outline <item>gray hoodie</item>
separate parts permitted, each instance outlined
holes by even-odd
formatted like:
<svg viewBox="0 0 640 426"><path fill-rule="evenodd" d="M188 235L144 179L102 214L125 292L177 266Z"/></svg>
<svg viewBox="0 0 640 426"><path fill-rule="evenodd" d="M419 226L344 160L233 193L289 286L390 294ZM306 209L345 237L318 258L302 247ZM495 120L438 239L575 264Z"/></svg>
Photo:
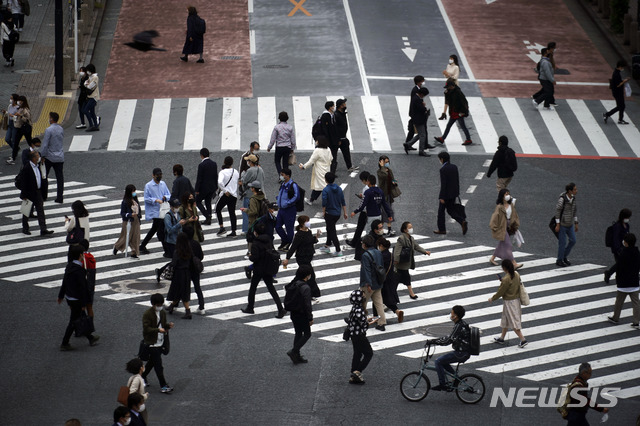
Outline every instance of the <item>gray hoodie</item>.
<svg viewBox="0 0 640 426"><path fill-rule="evenodd" d="M551 61L547 57L543 57L540 62L540 66L539 77L540 80L545 80L549 81L553 83L555 82L554 76L554 72L553 67Z"/></svg>

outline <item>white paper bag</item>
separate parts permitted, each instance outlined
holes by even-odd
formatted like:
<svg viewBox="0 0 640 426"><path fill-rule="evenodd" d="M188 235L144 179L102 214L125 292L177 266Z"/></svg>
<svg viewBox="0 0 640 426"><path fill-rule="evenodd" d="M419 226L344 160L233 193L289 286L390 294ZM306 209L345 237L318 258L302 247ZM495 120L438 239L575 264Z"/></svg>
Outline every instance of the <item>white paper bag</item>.
<svg viewBox="0 0 640 426"><path fill-rule="evenodd" d="M25 217L29 217L31 212L31 209L33 205L33 202L27 199L23 200L20 207L20 211Z"/></svg>
<svg viewBox="0 0 640 426"><path fill-rule="evenodd" d="M512 236L512 244L520 248L524 242L525 242L521 233L520 230L517 230Z"/></svg>

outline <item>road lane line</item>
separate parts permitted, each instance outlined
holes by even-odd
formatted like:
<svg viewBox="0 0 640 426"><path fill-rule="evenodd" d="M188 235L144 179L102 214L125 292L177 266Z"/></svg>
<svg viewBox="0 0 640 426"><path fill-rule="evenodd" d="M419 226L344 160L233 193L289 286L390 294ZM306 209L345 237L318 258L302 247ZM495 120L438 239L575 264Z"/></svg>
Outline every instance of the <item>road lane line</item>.
<svg viewBox="0 0 640 426"><path fill-rule="evenodd" d="M315 148L315 144L311 135L312 126L315 121L316 117L313 116L310 97L306 96L292 96L293 106L294 127L296 135L296 140L297 150L310 151Z"/></svg>
<svg viewBox="0 0 640 426"><path fill-rule="evenodd" d="M404 124L406 121L408 124L409 116L408 114L410 105L410 96L396 96L396 101L400 117L405 138L406 138L407 134L407 128Z"/></svg>
<svg viewBox="0 0 640 426"><path fill-rule="evenodd" d="M92 139L92 135L74 135L72 141L68 150L69 152L80 151L88 151Z"/></svg>
<svg viewBox="0 0 640 426"><path fill-rule="evenodd" d="M456 34L450 21L443 5L442 0L436 0L439 9L442 17L446 25L452 40L456 48L459 58L467 73L470 79L475 79L474 75L470 67Z"/></svg>
<svg viewBox="0 0 640 426"><path fill-rule="evenodd" d="M362 58L361 52L356 33L355 27L351 13L348 0L343 0L344 7L346 16L348 23L357 63L361 78L363 87L364 95L369 96L371 94Z"/></svg>
<svg viewBox="0 0 640 426"><path fill-rule="evenodd" d="M366 123L369 131L371 145L373 152L387 151L391 151L389 139L378 97L376 96L365 96L361 98Z"/></svg>
<svg viewBox="0 0 640 426"><path fill-rule="evenodd" d="M223 99L223 114L222 118L221 147L222 151L229 150L239 150L241 145L240 141L241 127L241 98L237 97L228 97Z"/></svg>
<svg viewBox="0 0 640 426"><path fill-rule="evenodd" d="M204 137L204 130L206 106L207 98L189 98L186 120L185 127L185 132L183 146L183 150L199 150L203 147Z"/></svg>
<svg viewBox="0 0 640 426"><path fill-rule="evenodd" d="M458 82L487 83L521 84L537 85L540 84L538 80L515 80L493 79L459 78ZM372 76L367 76L368 79L377 80L388 80L407 81L412 82L414 77L404 76L378 76L374 75ZM557 82L557 85L586 86L608 86L608 83L592 82L569 82L564 81L560 82ZM425 77L426 81L446 82L446 78L440 77Z"/></svg>
<svg viewBox="0 0 640 426"><path fill-rule="evenodd" d="M132 99L134 100L120 100L118 106L107 148L108 151L123 151L127 149L132 124L136 106L138 100Z"/></svg>
<svg viewBox="0 0 640 426"><path fill-rule="evenodd" d="M258 141L265 151L269 143L274 126L277 124L276 103L275 97L258 97L258 122L259 134Z"/></svg>
<svg viewBox="0 0 640 426"><path fill-rule="evenodd" d="M511 127L522 150L522 153L529 154L543 154L517 102L515 98L498 98Z"/></svg>
<svg viewBox="0 0 640 426"><path fill-rule="evenodd" d="M154 99L148 133L146 143L145 150L164 150L166 142L168 126L170 119L171 98L167 99Z"/></svg>

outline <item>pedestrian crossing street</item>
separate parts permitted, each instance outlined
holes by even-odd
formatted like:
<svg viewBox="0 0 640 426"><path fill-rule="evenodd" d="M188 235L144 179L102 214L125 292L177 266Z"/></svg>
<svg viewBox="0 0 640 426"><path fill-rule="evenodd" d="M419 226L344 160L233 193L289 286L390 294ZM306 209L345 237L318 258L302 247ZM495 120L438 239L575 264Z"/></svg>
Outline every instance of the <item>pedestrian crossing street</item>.
<svg viewBox="0 0 640 426"><path fill-rule="evenodd" d="M620 325L610 325L605 318L612 313L616 287L602 284L603 265L584 264L558 269L555 265L555 258L520 252L514 254L524 265L521 274L532 300L531 305L523 308L523 331L530 344L524 349L517 348L517 337L510 330L508 347L495 345L491 340L498 334L502 307L500 302L488 303L487 299L495 293L499 284L496 275L501 270L487 263L494 246L467 244L454 233L454 238L414 235L419 244L432 252L431 256L416 256L416 269L412 271L413 287L419 298L412 301L403 285L399 285L400 307L404 312L404 323L398 323L395 314L387 312L388 325L385 333L371 328L368 334L374 349L417 360L421 355L424 342L450 330L449 312L453 305L460 304L467 308L467 322L482 329L482 353L470 359L463 368L483 374L507 374L537 382L565 384L575 376L577 367L582 361L589 361L599 374L590 381L591 386L613 386L622 388L615 395L621 399L640 396L637 346L640 342L640 331L630 327L631 309L629 300L624 306ZM97 261L97 282L94 308L99 315L102 299L143 306L148 306L148 293L158 291L167 293L168 283L155 284L155 269L165 264L160 245L155 238L148 246L152 253L137 260L111 254L120 230L120 192L107 185L94 186L74 181L65 183L65 202L62 206L47 200L45 207L49 229L56 230L51 238L39 238L35 222L33 236L20 234L19 198L11 176L0 176L0 237L5 242L0 247L0 273L5 285L35 285L53 293L59 288L66 261L67 246L65 242L64 215L70 213L70 203L81 198L90 212L91 234L91 250ZM201 282L206 304L206 318L240 322L246 325L294 334L289 319L274 319L276 309L264 285L259 286L254 315L243 314L239 309L245 306L249 285L242 268L250 263L243 259L246 249L245 240L215 237L216 227L205 227L205 240L202 245L205 256ZM314 305L313 337L331 344L343 344L342 333L350 307L347 296L359 285L359 263L353 259L354 251L346 247L344 256L339 258L318 252L313 262L322 295L319 304ZM288 268L278 272L277 291L284 298L284 284L291 280L297 266L293 260ZM341 240L355 228L355 221L340 222L339 231ZM311 221L313 230L320 228L324 242L325 231L323 220L313 217ZM126 285L132 280L150 290L140 291ZM304 213L313 216L318 206L307 207ZM149 223L142 222L142 236L149 230ZM439 347L437 354L451 349ZM198 298L192 293L192 304Z"/></svg>
<svg viewBox="0 0 640 426"><path fill-rule="evenodd" d="M314 145L311 135L312 124L323 111L325 100L337 100L341 95L323 97L313 96L238 98L141 99L100 101L101 131L88 133L71 127L67 132L67 151L191 151L207 147L213 152L246 149L250 141L258 140L264 148L268 145L279 111L287 111L295 129L298 151L311 151ZM640 132L629 116L624 116L630 125L617 125L617 116L604 123L601 114L615 106L611 100L559 100L555 112L533 107L530 99L469 97L470 116L466 120L474 145L462 146L464 136L455 125L446 141L446 148L449 152L482 154L495 152L499 135L507 135L511 145L519 154L635 158L640 157ZM355 152L402 152L406 134L410 96L361 96L348 98L349 139ZM430 141L444 132L447 120L437 120L444 108L444 96L430 96L426 98L432 113L428 123Z"/></svg>

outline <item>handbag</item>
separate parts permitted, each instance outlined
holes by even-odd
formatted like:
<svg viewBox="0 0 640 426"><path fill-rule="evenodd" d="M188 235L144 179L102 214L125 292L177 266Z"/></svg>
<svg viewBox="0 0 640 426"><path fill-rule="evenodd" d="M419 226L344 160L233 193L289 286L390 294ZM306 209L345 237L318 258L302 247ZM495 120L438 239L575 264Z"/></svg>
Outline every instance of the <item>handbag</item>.
<svg viewBox="0 0 640 426"><path fill-rule="evenodd" d="M165 333L162 346L162 354L164 355L168 355L170 351L170 342L168 330Z"/></svg>
<svg viewBox="0 0 640 426"><path fill-rule="evenodd" d="M626 82L624 85L624 93L625 97L631 97L632 93L632 90L630 85L629 82Z"/></svg>
<svg viewBox="0 0 640 426"><path fill-rule="evenodd" d="M522 235L519 229L515 231L515 232L512 236L512 244L518 247L519 248L524 244L524 240Z"/></svg>
<svg viewBox="0 0 640 426"><path fill-rule="evenodd" d="M161 275L161 278L170 281L172 280L174 273L174 268L172 263L168 263L163 271Z"/></svg>
<svg viewBox="0 0 640 426"><path fill-rule="evenodd" d="M399 257L399 262L401 263L410 262L411 258L412 247L406 246L402 246Z"/></svg>
<svg viewBox="0 0 640 426"><path fill-rule="evenodd" d="M170 212L170 208L169 203L165 201L166 202L161 203L159 210L159 218L160 218L164 219L165 215Z"/></svg>
<svg viewBox="0 0 640 426"><path fill-rule="evenodd" d="M288 160L288 164L291 165L296 165L297 163L297 161L295 153L292 151L289 156Z"/></svg>
<svg viewBox="0 0 640 426"><path fill-rule="evenodd" d="M79 337L88 336L95 331L93 323L93 319L87 315L86 311L83 310L80 317L74 321L75 333L75 337Z"/></svg>
<svg viewBox="0 0 640 426"><path fill-rule="evenodd" d="M150 356L149 350L149 346L145 343L143 338L140 342L137 356L140 360L145 361L145 362L149 360Z"/></svg>
<svg viewBox="0 0 640 426"><path fill-rule="evenodd" d="M203 232L201 228L197 228L196 230L196 234L199 242L203 242L204 240L204 236Z"/></svg>
<svg viewBox="0 0 640 426"><path fill-rule="evenodd" d="M394 199L399 197L402 193L397 183L393 183L392 186L390 193L391 197Z"/></svg>
<svg viewBox="0 0 640 426"><path fill-rule="evenodd" d="M85 232L84 228L80 227L78 218L75 218L76 224L72 230L67 233L66 242L71 245L74 244L78 244L85 239Z"/></svg>
<svg viewBox="0 0 640 426"><path fill-rule="evenodd" d="M192 260L193 266L195 270L196 270L198 274L202 273L204 269L202 261L198 257L194 256L193 255Z"/></svg>
<svg viewBox="0 0 640 426"><path fill-rule="evenodd" d="M464 219L466 219L466 214L465 207L461 202L460 198L458 196L458 203L454 203L451 207L452 211L456 213L456 214Z"/></svg>
<svg viewBox="0 0 640 426"><path fill-rule="evenodd" d="M526 306L530 305L530 298L521 280L520 285L520 291L519 295L521 304L522 306Z"/></svg>
<svg viewBox="0 0 640 426"><path fill-rule="evenodd" d="M548 225L550 229L554 234L557 239L559 238L559 232L555 232L556 223L556 219L554 214L551 219ZM564 194L563 196L563 205L561 210L560 219L562 219L562 217L564 210L566 201L564 198Z"/></svg>
<svg viewBox="0 0 640 426"><path fill-rule="evenodd" d="M127 406L128 402L128 398L130 393L130 388L127 386L121 386L118 393L117 402L125 406Z"/></svg>

